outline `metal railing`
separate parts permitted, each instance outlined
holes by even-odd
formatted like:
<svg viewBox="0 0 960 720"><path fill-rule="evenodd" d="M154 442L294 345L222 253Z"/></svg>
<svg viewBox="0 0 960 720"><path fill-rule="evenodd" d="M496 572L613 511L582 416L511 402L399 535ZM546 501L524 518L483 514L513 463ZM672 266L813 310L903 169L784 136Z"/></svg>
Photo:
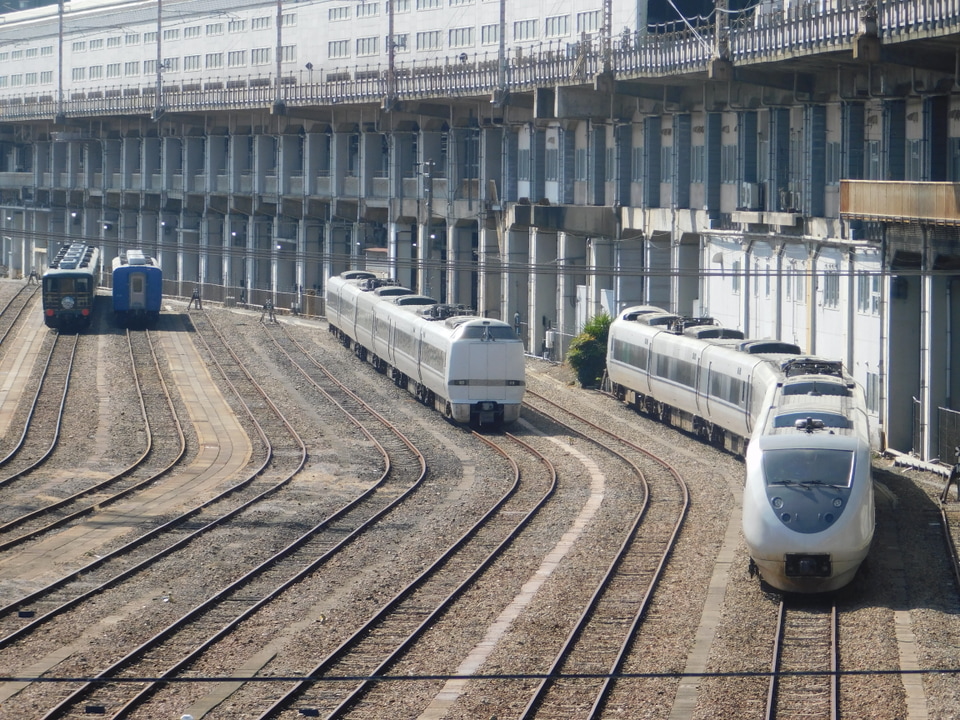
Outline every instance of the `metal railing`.
<svg viewBox="0 0 960 720"><path fill-rule="evenodd" d="M792 5L787 13L747 13L719 28L724 42L718 44L716 25L705 25L668 32L644 34L622 34L611 41L609 55L597 39L571 44L548 42L533 48L511 49L504 60L505 73L502 88L499 57L489 53L451 57L439 62L412 61L395 66L394 78L397 98L464 97L550 85L576 85L596 76L607 66L618 79L664 76L704 70L717 56L739 64L776 61L786 56L811 55L850 48L858 35L875 27L878 38L887 44L925 37L937 37L960 31L960 0L853 0L836 8L822 9L819 3ZM164 86L161 109L182 112L270 107L278 101L291 106L301 106L382 101L388 90L388 68L368 65L311 71L305 83L302 75L284 75L278 87L272 75L241 78L210 77L191 80L189 84ZM61 103L39 94L0 97L0 120L10 121L48 118L58 114L80 117L126 114L148 115L158 110L155 94L148 92L127 93L131 88L120 85L70 93Z"/></svg>

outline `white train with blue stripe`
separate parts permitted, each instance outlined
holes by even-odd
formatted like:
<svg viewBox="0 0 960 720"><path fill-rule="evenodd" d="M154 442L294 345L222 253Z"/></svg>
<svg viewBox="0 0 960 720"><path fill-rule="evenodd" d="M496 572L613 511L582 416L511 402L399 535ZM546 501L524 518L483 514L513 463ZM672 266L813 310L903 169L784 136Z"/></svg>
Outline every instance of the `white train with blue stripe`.
<svg viewBox="0 0 960 720"><path fill-rule="evenodd" d="M470 314L462 307L444 305L367 271L348 271L328 280L326 288L326 314L330 331L359 357L370 362L378 372L388 374L399 387L406 388L425 404L435 408L453 421L478 426L495 426L516 421L519 417L525 389L525 367L523 342L507 323Z"/></svg>
<svg viewBox="0 0 960 720"><path fill-rule="evenodd" d="M775 340L746 340L739 331L717 327L706 319L686 319L652 306L639 306L622 311L610 326L606 369L615 395L635 407L745 457L746 477L743 501L743 533L750 557L750 567L767 585L784 592L816 593L834 591L850 583L868 554L874 533L875 513L869 426L862 390L843 369L841 363L802 354L797 346Z"/></svg>

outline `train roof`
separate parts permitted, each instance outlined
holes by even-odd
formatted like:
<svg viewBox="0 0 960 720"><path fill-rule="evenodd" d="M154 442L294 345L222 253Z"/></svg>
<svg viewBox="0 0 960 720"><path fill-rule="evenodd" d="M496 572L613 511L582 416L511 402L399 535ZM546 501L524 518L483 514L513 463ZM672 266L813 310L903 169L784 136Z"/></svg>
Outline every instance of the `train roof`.
<svg viewBox="0 0 960 720"><path fill-rule="evenodd" d="M627 307L619 313L618 319L625 321L636 321L643 316L650 314L665 314L668 312L660 307L649 305Z"/></svg>
<svg viewBox="0 0 960 720"><path fill-rule="evenodd" d="M146 255L141 249L132 249L123 252L112 260L112 269L116 270L121 267L136 266L141 266L158 267L156 259Z"/></svg>
<svg viewBox="0 0 960 720"><path fill-rule="evenodd" d="M78 271L89 273L95 271L99 256L99 250L94 246L83 243L72 243L61 248L50 263L48 271L43 274L60 272L74 272Z"/></svg>

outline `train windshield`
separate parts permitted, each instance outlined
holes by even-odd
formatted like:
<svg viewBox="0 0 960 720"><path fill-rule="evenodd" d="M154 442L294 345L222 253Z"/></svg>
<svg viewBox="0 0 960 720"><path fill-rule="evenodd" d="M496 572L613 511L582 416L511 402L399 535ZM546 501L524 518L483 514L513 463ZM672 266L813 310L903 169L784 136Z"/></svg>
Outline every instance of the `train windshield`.
<svg viewBox="0 0 960 720"><path fill-rule="evenodd" d="M493 326L469 325L471 326L461 326L455 336L459 339L490 340L516 340L519 338L510 327L501 325Z"/></svg>
<svg viewBox="0 0 960 720"><path fill-rule="evenodd" d="M765 450L763 454L763 471L767 485L824 485L836 487L849 487L852 483L854 463L854 452L846 450L792 448L788 449Z"/></svg>

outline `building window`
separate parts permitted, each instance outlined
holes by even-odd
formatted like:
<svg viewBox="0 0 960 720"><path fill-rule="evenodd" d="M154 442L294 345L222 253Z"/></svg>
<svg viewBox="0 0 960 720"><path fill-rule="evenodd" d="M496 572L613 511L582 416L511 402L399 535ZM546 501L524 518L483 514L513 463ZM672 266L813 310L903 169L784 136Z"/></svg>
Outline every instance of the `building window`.
<svg viewBox="0 0 960 720"><path fill-rule="evenodd" d="M394 35L394 48L395 52L410 52L409 41L409 35L405 33Z"/></svg>
<svg viewBox="0 0 960 720"><path fill-rule="evenodd" d="M835 186L839 184L841 176L841 144L838 142L828 142L826 145L826 157L825 180L827 185Z"/></svg>
<svg viewBox="0 0 960 720"><path fill-rule="evenodd" d="M692 145L691 152L690 182L701 184L705 182L705 145Z"/></svg>
<svg viewBox="0 0 960 720"><path fill-rule="evenodd" d="M562 15L560 16L554 16L545 18L544 35L549 38L558 37L564 37L570 34L570 15Z"/></svg>
<svg viewBox="0 0 960 720"><path fill-rule="evenodd" d="M163 69L167 71L174 72L178 72L180 69L180 59L177 57L172 57L168 58L163 58Z"/></svg>
<svg viewBox="0 0 960 720"><path fill-rule="evenodd" d="M53 46L45 46L40 49L40 57L52 57L53 53Z"/></svg>
<svg viewBox="0 0 960 720"><path fill-rule="evenodd" d="M281 16L281 27L291 27L296 26L297 22L297 13L283 13Z"/></svg>
<svg viewBox="0 0 960 720"><path fill-rule="evenodd" d="M416 36L416 42L417 50L436 50L441 48L441 37L439 29L434 31L418 32Z"/></svg>
<svg viewBox="0 0 960 720"><path fill-rule="evenodd" d="M493 24L489 25L485 25L481 27L481 44L486 45L494 45L499 44L499 25Z"/></svg>
<svg viewBox="0 0 960 720"><path fill-rule="evenodd" d="M256 48L251 51L251 64L255 66L267 65L270 64L272 55L271 48ZM348 41L342 41L345 43Z"/></svg>
<svg viewBox="0 0 960 720"><path fill-rule="evenodd" d="M163 41L175 41L180 39L180 29L167 29L163 31ZM185 37L189 37L188 32L194 28L185 28L184 33ZM199 31L199 27L194 29Z"/></svg>
<svg viewBox="0 0 960 720"><path fill-rule="evenodd" d="M110 37L106 39L106 48L117 48L121 46L121 36L115 36L114 37Z"/></svg>
<svg viewBox="0 0 960 720"><path fill-rule="evenodd" d="M96 66L90 66L88 69L88 78L91 80L95 80L102 79L103 75L103 66L98 65Z"/></svg>
<svg viewBox="0 0 960 720"><path fill-rule="evenodd" d="M143 62L142 70L144 75L154 75L156 72L156 60L148 60Z"/></svg>
<svg viewBox="0 0 960 720"><path fill-rule="evenodd" d="M92 50L99 50L103 49L104 45L104 40L102 39L89 40L89 48L92 52Z"/></svg>
<svg viewBox="0 0 960 720"><path fill-rule="evenodd" d="M437 9L442 8L442 0L416 0L416 6L417 10L424 10Z"/></svg>
<svg viewBox="0 0 960 720"><path fill-rule="evenodd" d="M457 6L471 5L475 4L475 0L450 0L448 4L452 7Z"/></svg>
<svg viewBox="0 0 960 720"><path fill-rule="evenodd" d="M545 180L551 182L559 180L559 150L556 148L549 148L546 150L545 165Z"/></svg>
<svg viewBox="0 0 960 720"><path fill-rule="evenodd" d="M201 55L191 55L183 57L183 67L184 71L196 71L201 69Z"/></svg>
<svg viewBox="0 0 960 720"><path fill-rule="evenodd" d="M858 311L863 314L878 316L880 307L880 276L876 274L860 273L857 278L857 293Z"/></svg>
<svg viewBox="0 0 960 720"><path fill-rule="evenodd" d="M0 88L7 87L8 85L8 77L4 75L0 77Z"/></svg>
<svg viewBox="0 0 960 720"><path fill-rule="evenodd" d="M281 46L281 62L288 63L292 63L297 61L297 48L295 45Z"/></svg>
<svg viewBox="0 0 960 720"><path fill-rule="evenodd" d="M158 33L155 31L143 33L143 44L156 44L158 37ZM92 40L91 43L92 46Z"/></svg>
<svg viewBox="0 0 960 720"><path fill-rule="evenodd" d="M878 412L880 407L880 378L878 373L873 373L868 371L866 374L865 393L865 402L867 410L871 412Z"/></svg>
<svg viewBox="0 0 960 720"><path fill-rule="evenodd" d="M911 181L923 181L923 140L907 140L907 157L906 180Z"/></svg>
<svg viewBox="0 0 960 720"><path fill-rule="evenodd" d="M213 23L205 25L205 34L208 36L215 36L223 34L223 23Z"/></svg>
<svg viewBox="0 0 960 720"><path fill-rule="evenodd" d="M370 56L379 54L378 40L378 36L371 36L373 37L358 38L356 42L356 53L358 57L363 56Z"/></svg>
<svg viewBox="0 0 960 720"><path fill-rule="evenodd" d="M356 13L358 18L363 17L375 17L379 15L379 3L375 2L362 2L356 6Z"/></svg>
<svg viewBox="0 0 960 720"><path fill-rule="evenodd" d="M601 10L577 13L577 33L593 33L600 30L602 19Z"/></svg>
<svg viewBox="0 0 960 720"><path fill-rule="evenodd" d="M140 74L140 65L139 61L130 61L125 63L124 64L124 75L128 77L132 76L136 76Z"/></svg>
<svg viewBox="0 0 960 720"><path fill-rule="evenodd" d="M395 4L394 11L396 13L407 13L411 11L411 5L410 0L394 0Z"/></svg>
<svg viewBox="0 0 960 720"><path fill-rule="evenodd" d="M586 148L579 148L575 150L574 163L574 177L575 181L586 181L588 178L588 160Z"/></svg>
<svg viewBox="0 0 960 720"><path fill-rule="evenodd" d="M865 149L865 179L872 180L878 180L882 179L882 169L880 148L882 144L878 141L867 141Z"/></svg>
<svg viewBox="0 0 960 720"><path fill-rule="evenodd" d="M661 183L673 183L673 150L672 146L662 146L660 156L661 179Z"/></svg>
<svg viewBox="0 0 960 720"><path fill-rule="evenodd" d="M244 67L246 64L246 51L241 50L239 51L230 51L227 57L228 67Z"/></svg>
<svg viewBox="0 0 960 720"><path fill-rule="evenodd" d="M74 67L72 70L71 79L74 81L81 81L85 80L85 67Z"/></svg>
<svg viewBox="0 0 960 720"><path fill-rule="evenodd" d="M53 80L53 71L44 71L40 73L40 84L52 84Z"/></svg>
<svg viewBox="0 0 960 720"><path fill-rule="evenodd" d="M643 147L632 147L632 168L631 166L632 181L638 183L643 181L643 176L644 162L643 164L644 154Z"/></svg>
<svg viewBox="0 0 960 720"><path fill-rule="evenodd" d="M515 41L524 41L538 38L537 25L537 19L530 19L514 22L513 31Z"/></svg>
<svg viewBox="0 0 960 720"><path fill-rule="evenodd" d="M121 63L111 63L106 65L106 76L108 79L113 78L119 78L121 75Z"/></svg>
<svg viewBox="0 0 960 720"><path fill-rule="evenodd" d="M518 180L522 182L529 181L530 179L530 170L531 154L529 149L520 149L518 152Z"/></svg>
<svg viewBox="0 0 960 720"><path fill-rule="evenodd" d="M840 295L840 275L838 270L835 266L830 268L825 269L823 280L823 303L825 307L830 307L834 308L838 306Z"/></svg>
<svg viewBox="0 0 960 720"><path fill-rule="evenodd" d="M140 44L140 33L129 33L124 35L124 44L129 46L130 45L136 45Z"/></svg>
<svg viewBox="0 0 960 720"><path fill-rule="evenodd" d="M474 27L466 27L462 28L456 28L449 30L449 48L456 48L473 47L475 44Z"/></svg>
<svg viewBox="0 0 960 720"><path fill-rule="evenodd" d="M742 271L741 266L741 261L738 259L732 262L731 272L732 286L732 292L735 294L740 294L742 278L741 275Z"/></svg>
<svg viewBox="0 0 960 720"><path fill-rule="evenodd" d="M340 40L338 41L332 41L328 42L328 58L344 58L349 57L349 40Z"/></svg>
<svg viewBox="0 0 960 720"><path fill-rule="evenodd" d="M71 46L72 52L83 52L87 50L87 45L85 41L74 41Z"/></svg>
<svg viewBox="0 0 960 720"><path fill-rule="evenodd" d="M210 53L205 55L205 69L219 69L223 67L223 53Z"/></svg>
<svg viewBox="0 0 960 720"><path fill-rule="evenodd" d="M264 30L272 28L272 16L264 16L251 19L251 30ZM349 8L347 8L347 12L349 13Z"/></svg>
<svg viewBox="0 0 960 720"><path fill-rule="evenodd" d="M738 175L737 168L737 156L738 146L734 144L721 146L721 183L728 184L736 184Z"/></svg>
<svg viewBox="0 0 960 720"><path fill-rule="evenodd" d="M34 58L38 57L39 52L37 48L30 48L25 51L25 56L27 59Z"/></svg>
<svg viewBox="0 0 960 720"><path fill-rule="evenodd" d="M229 21L227 25L227 29L228 33L235 33L244 32L246 29L246 20L242 19L234 19Z"/></svg>

